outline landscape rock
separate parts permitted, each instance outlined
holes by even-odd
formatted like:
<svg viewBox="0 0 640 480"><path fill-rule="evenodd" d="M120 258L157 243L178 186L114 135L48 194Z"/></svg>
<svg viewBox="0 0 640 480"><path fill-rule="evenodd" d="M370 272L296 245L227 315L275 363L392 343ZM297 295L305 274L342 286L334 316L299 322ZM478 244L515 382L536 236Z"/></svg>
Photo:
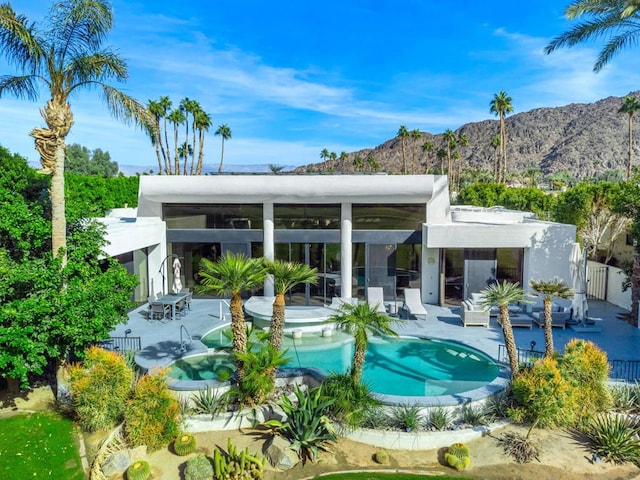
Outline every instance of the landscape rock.
<svg viewBox="0 0 640 480"><path fill-rule="evenodd" d="M285 439L279 436L275 436L266 450L266 456L271 466L278 469L287 470L295 466L300 461L297 455L290 447L290 443Z"/></svg>

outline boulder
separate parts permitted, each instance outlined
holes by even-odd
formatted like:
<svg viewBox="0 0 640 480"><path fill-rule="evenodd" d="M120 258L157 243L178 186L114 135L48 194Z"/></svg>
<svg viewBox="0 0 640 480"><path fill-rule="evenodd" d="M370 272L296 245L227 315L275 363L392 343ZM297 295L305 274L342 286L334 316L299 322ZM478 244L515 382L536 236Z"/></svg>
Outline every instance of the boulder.
<svg viewBox="0 0 640 480"><path fill-rule="evenodd" d="M291 450L289 441L279 436L275 436L270 443L266 451L266 457L272 467L283 470L287 470L295 466L299 461L298 455L292 450Z"/></svg>

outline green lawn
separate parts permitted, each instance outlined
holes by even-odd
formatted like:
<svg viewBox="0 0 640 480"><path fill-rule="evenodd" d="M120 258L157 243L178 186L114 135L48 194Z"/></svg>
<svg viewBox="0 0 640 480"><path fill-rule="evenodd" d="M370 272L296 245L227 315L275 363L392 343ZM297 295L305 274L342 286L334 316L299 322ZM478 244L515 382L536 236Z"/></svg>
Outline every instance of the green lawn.
<svg viewBox="0 0 640 480"><path fill-rule="evenodd" d="M361 473L340 473L315 477L321 480L329 479L332 480L414 480L422 478L425 478L441 480L468 480L468 478L445 476L422 475L416 474L400 473L365 472Z"/></svg>
<svg viewBox="0 0 640 480"><path fill-rule="evenodd" d="M0 420L0 478L20 480L25 479L85 480L85 476L81 466L81 462L75 440L73 423L69 420L53 414L39 413L18 415Z"/></svg>

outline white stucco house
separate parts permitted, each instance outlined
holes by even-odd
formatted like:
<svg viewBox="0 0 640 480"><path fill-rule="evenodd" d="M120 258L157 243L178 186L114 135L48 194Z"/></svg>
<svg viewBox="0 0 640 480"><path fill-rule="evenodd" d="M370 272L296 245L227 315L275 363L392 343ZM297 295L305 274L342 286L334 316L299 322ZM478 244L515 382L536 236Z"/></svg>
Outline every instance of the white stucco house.
<svg viewBox="0 0 640 480"><path fill-rule="evenodd" d="M519 281L527 290L530 279L562 278L570 284L569 259L576 232L574 226L537 220L533 214L502 209L450 205L447 177L437 175L315 175L233 174L205 176L142 176L140 182L138 209L115 210L106 221L110 245L105 252L120 259L142 280L135 297L141 301L167 291L173 280L167 259L178 257L182 264L181 283L188 289L198 282L198 264L203 257L214 260L227 251L307 263L319 271L319 285L302 287L291 293L299 304L329 304L333 296L365 298L367 287L383 287L385 301L401 301L405 287L420 288L423 302L437 304L460 301L494 281ZM266 283L263 294L272 295L272 288Z"/></svg>

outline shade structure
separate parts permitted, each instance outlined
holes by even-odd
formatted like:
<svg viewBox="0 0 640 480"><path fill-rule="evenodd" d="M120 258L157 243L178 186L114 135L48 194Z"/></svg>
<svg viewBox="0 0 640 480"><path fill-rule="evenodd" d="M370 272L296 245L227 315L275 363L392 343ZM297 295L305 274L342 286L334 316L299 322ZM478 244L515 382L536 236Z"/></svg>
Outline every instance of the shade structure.
<svg viewBox="0 0 640 480"><path fill-rule="evenodd" d="M570 259L570 270L574 291L574 295L572 303L573 313L573 318L582 322L586 319L588 310L587 295L586 255L586 249L581 249L579 243L574 243L573 246Z"/></svg>
<svg viewBox="0 0 640 480"><path fill-rule="evenodd" d="M172 289L173 293L177 293L181 291L183 287L181 281L181 263L179 259L175 258L173 262L173 277L174 277Z"/></svg>

